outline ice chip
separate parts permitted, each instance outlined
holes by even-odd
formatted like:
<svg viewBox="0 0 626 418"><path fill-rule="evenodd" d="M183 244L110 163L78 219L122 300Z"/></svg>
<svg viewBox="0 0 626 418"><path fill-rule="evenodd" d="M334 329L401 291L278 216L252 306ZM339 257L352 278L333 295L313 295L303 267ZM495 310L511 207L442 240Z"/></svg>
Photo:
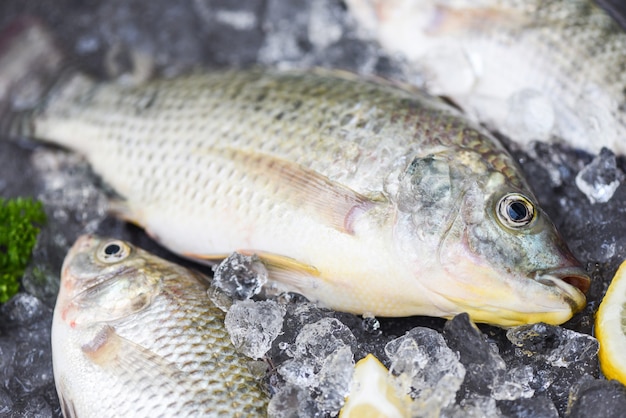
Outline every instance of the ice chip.
<svg viewBox="0 0 626 418"><path fill-rule="evenodd" d="M581 366L586 371L592 371L594 366L597 362L598 342L594 337L563 328L544 324L534 324L508 329L507 338L525 355L531 356L536 355L543 359L552 366L565 368Z"/></svg>
<svg viewBox="0 0 626 418"><path fill-rule="evenodd" d="M605 203L609 201L621 183L624 179L624 174L617 166L616 161L616 157L611 151L606 148L602 148L599 154L586 166L580 171L576 177L576 184L579 190L584 193L592 204L597 203Z"/></svg>
<svg viewBox="0 0 626 418"><path fill-rule="evenodd" d="M390 371L403 381L404 393L408 393L414 400L414 413L420 416L438 416L442 408L454 402L457 393L464 379L466 371L463 365L459 361L459 355L451 350L446 344L442 336L437 332L429 328L418 327L408 331L405 335L387 343L385 347L385 352L391 361Z"/></svg>
<svg viewBox="0 0 626 418"><path fill-rule="evenodd" d="M216 306L224 312L228 312L234 302L231 296L230 296L225 292L221 289L213 285L207 289L207 295Z"/></svg>
<svg viewBox="0 0 626 418"><path fill-rule="evenodd" d="M380 322L375 317L371 316L367 316L363 316L362 324L364 331L369 334L375 335L379 335L383 332L380 329Z"/></svg>
<svg viewBox="0 0 626 418"><path fill-rule="evenodd" d="M315 369L316 363L309 359L290 359L281 364L278 369L279 374L288 382L299 387L306 388L314 386L317 380Z"/></svg>
<svg viewBox="0 0 626 418"><path fill-rule="evenodd" d="M493 385L491 396L496 400L513 400L521 398L529 398L533 396L535 392L531 386L534 376L533 369L530 365L511 368L506 373L498 375Z"/></svg>
<svg viewBox="0 0 626 418"><path fill-rule="evenodd" d="M281 306L273 300L261 301L244 300L235 302L228 311L225 318L225 326L230 335L232 341L237 350L251 358L256 359L262 358L270 348L272 343L276 338L282 329L285 312Z"/></svg>
<svg viewBox="0 0 626 418"><path fill-rule="evenodd" d="M287 360L278 367L278 373L290 384L309 390L311 396L316 402L316 408L336 414L343 404L343 400L347 395L354 365L353 354L356 343L356 339L347 326L335 318L326 317L303 326L294 343L289 348L283 348L284 352L293 358ZM307 314L308 310L304 310L302 314Z"/></svg>
<svg viewBox="0 0 626 418"><path fill-rule="evenodd" d="M267 270L260 260L254 255L248 256L235 252L224 260L214 268L214 274L213 285L225 292L228 296L241 300L250 298L260 292L263 285L267 282L268 276Z"/></svg>
<svg viewBox="0 0 626 418"><path fill-rule="evenodd" d="M356 339L348 327L338 320L334 318L323 318L314 323L305 325L296 338L295 345L295 358L311 358L318 362L319 368L323 364L328 356L340 348L346 346L351 348L356 346Z"/></svg>
<svg viewBox="0 0 626 418"><path fill-rule="evenodd" d="M516 364L524 363L530 365L535 371L530 386L534 389L536 394L547 393L560 415L565 415L569 404L568 397L572 387L588 376L598 375L598 343L596 339L588 335L555 326L540 323L508 329L506 336L514 345L514 356L510 361Z"/></svg>
<svg viewBox="0 0 626 418"><path fill-rule="evenodd" d="M335 416L344 404L345 400L349 393L351 380L354 369L354 361L353 354L349 346L344 346L328 356L322 367L318 376L317 384L315 390L316 395L315 400L320 410Z"/></svg>
<svg viewBox="0 0 626 418"><path fill-rule="evenodd" d="M314 402L307 390L297 386L288 384L272 397L268 406L268 416L275 418L313 417L317 416L318 411Z"/></svg>

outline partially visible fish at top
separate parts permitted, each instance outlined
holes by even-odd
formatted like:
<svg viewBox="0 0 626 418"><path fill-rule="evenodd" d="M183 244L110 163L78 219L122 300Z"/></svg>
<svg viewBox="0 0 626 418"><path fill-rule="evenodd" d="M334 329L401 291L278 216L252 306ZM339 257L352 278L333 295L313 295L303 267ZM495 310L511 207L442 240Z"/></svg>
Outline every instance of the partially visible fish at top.
<svg viewBox="0 0 626 418"><path fill-rule="evenodd" d="M283 71L255 69L251 70L207 72L130 87L95 81L78 73L66 74L33 110L10 117L13 134L27 135L64 146L85 156L97 174L123 198L111 204L117 214L145 228L153 238L176 253L195 259L217 261L234 251L258 255L268 269L272 283L281 289L297 292L322 305L340 311L381 316L429 315L448 318L467 311L474 321L509 326L532 322L562 323L585 306L590 280L530 191L515 161L493 137L441 101L415 90L334 71Z"/></svg>
<svg viewBox="0 0 626 418"><path fill-rule="evenodd" d="M601 8L589 0L347 0L350 12L355 17L364 36L375 38L387 52L404 56L431 94L446 96L491 129L500 131L519 143L525 144L533 140L556 140L593 153L605 146L620 154L626 154L626 32Z"/></svg>
<svg viewBox="0 0 626 418"><path fill-rule="evenodd" d="M55 308L52 329L52 351L55 382L65 418L106 417L245 417L266 415L268 396L262 389L259 380L248 368L248 359L236 351L224 326L224 313L212 303L207 293L209 279L195 272L155 256L124 241L85 235L78 239L67 255L63 265L60 289Z"/></svg>

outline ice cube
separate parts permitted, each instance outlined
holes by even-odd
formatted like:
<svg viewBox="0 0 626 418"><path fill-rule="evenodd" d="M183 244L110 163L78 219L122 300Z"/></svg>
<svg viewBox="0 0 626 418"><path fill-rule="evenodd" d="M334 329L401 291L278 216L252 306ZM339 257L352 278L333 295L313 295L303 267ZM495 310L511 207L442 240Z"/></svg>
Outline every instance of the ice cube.
<svg viewBox="0 0 626 418"><path fill-rule="evenodd" d="M268 407L268 416L275 418L315 417L319 412L315 403L306 389L293 385L289 384L285 386L271 398Z"/></svg>
<svg viewBox="0 0 626 418"><path fill-rule="evenodd" d="M451 350L446 344L442 336L437 332L429 328L418 327L409 331L403 336L386 343L385 352L391 361L390 372L399 376L404 386L404 393L408 393L415 401L413 405L414 413L420 416L438 416L442 408L454 402L456 394L462 383L466 372L464 367L459 361L459 355Z"/></svg>
<svg viewBox="0 0 626 418"><path fill-rule="evenodd" d="M498 375L493 384L491 396L497 400L513 400L521 398L529 398L533 396L535 391L531 386L531 383L534 378L534 372L532 367L528 365L513 367L505 373Z"/></svg>
<svg viewBox="0 0 626 418"><path fill-rule="evenodd" d="M280 374L287 382L302 388L308 388L314 386L317 378L315 368L316 370L316 362L310 359L291 359L286 361L279 366L278 371Z"/></svg>
<svg viewBox="0 0 626 418"><path fill-rule="evenodd" d="M356 339L347 326L336 318L324 317L315 322L304 325L291 346L283 351L293 358L282 363L278 368L278 372L288 384L307 389L310 398L315 400L316 409L333 414L337 413L341 407L349 389L349 385L354 366L353 355L356 344ZM305 309L304 314L309 311Z"/></svg>
<svg viewBox="0 0 626 418"><path fill-rule="evenodd" d="M248 299L257 294L261 291L263 285L267 282L268 276L267 270L260 260L255 255L249 256L235 252L224 260L214 268L214 274L213 285L223 291L229 296L241 300Z"/></svg>
<svg viewBox="0 0 626 418"><path fill-rule="evenodd" d="M534 371L534 377L529 383L530 387L534 389L536 394L547 393L560 415L564 415L568 407L568 396L572 388L585 376L598 376L598 343L596 339L586 334L579 333L559 327L540 323L508 329L506 336L514 345L513 356L506 359L510 367L519 367L522 363L531 366Z"/></svg>
<svg viewBox="0 0 626 418"><path fill-rule="evenodd" d="M593 373L597 366L597 355L599 347L598 342L594 337L563 328L540 323L512 328L507 331L507 337L523 355L533 356L546 362L555 367L580 369L580 371Z"/></svg>
<svg viewBox="0 0 626 418"><path fill-rule="evenodd" d="M354 360L352 351L349 346L342 346L335 352L328 356L319 373L317 383L314 391L317 395L315 399L319 409L333 416L337 414L343 405L349 393L350 383L354 369Z"/></svg>
<svg viewBox="0 0 626 418"><path fill-rule="evenodd" d="M363 317L362 324L363 330L367 333L379 336L382 332L380 329L380 322L373 316L368 316L364 315Z"/></svg>
<svg viewBox="0 0 626 418"><path fill-rule="evenodd" d="M263 357L270 348L273 342L282 329L285 310L276 302L272 300L260 301L245 300L235 302L228 311L225 318L225 326L230 335L232 341L237 350L251 358L256 359Z"/></svg>
<svg viewBox="0 0 626 418"><path fill-rule="evenodd" d="M314 323L305 325L296 338L294 358L310 358L318 362L317 368L321 366L326 360L328 356L332 354L341 347L347 346L351 348L356 347L356 340L349 328L337 319L333 318L323 318Z"/></svg>
<svg viewBox="0 0 626 418"><path fill-rule="evenodd" d="M602 148L598 156L595 157L592 162L583 168L576 177L576 184L579 190L584 193L592 204L597 203L605 203L610 200L621 183L624 179L624 174L617 166L615 155L608 148Z"/></svg>

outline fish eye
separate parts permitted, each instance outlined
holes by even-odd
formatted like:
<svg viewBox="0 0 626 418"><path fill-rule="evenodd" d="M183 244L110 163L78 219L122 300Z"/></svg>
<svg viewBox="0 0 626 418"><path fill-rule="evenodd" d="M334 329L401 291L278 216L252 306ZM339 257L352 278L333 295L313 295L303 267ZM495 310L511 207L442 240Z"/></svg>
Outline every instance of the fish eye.
<svg viewBox="0 0 626 418"><path fill-rule="evenodd" d="M122 241L118 240L110 240L112 241L105 242L100 248L97 255L99 260L106 263L114 263L122 260L126 258L130 255L131 250L130 246Z"/></svg>
<svg viewBox="0 0 626 418"><path fill-rule="evenodd" d="M497 206L497 216L501 223L505 226L513 229L517 229L528 226L535 218L536 212L533 204L528 198L521 194L517 193L510 193L501 198Z"/></svg>

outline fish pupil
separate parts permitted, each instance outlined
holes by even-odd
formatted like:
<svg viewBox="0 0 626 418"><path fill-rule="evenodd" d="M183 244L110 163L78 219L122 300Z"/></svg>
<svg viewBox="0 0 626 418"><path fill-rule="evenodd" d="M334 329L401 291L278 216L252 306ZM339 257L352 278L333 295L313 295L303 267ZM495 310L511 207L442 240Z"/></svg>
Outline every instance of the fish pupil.
<svg viewBox="0 0 626 418"><path fill-rule="evenodd" d="M119 245L115 244L109 244L105 249L104 251L106 255L113 255L118 253L121 249L121 248Z"/></svg>
<svg viewBox="0 0 626 418"><path fill-rule="evenodd" d="M508 208L508 214L511 220L517 222L523 221L528 215L528 211L526 207L523 203L519 202L512 202Z"/></svg>

